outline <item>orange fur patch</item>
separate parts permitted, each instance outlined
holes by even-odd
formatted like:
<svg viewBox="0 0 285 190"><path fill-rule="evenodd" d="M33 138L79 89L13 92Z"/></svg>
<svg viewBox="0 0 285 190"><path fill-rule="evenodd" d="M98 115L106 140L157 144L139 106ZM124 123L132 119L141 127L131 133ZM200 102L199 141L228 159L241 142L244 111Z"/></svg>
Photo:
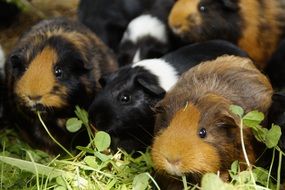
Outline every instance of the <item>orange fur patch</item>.
<svg viewBox="0 0 285 190"><path fill-rule="evenodd" d="M160 135L155 138L154 143L152 149L152 158L155 166L157 170L162 170L174 175L181 175L184 173L189 173L193 172L198 173L212 172L216 172L220 167L220 160L219 155L217 151L214 147L209 144L205 142L198 136L200 115L201 115L200 111L191 103L184 108L183 108L176 113L172 119L169 125Z"/></svg>
<svg viewBox="0 0 285 190"><path fill-rule="evenodd" d="M17 83L15 90L16 94L23 99L27 106L32 106L36 103L40 103L48 107L60 107L65 104L60 97L50 93L55 85L56 85L56 81L55 77L53 73L53 67L57 60L57 53L51 47L47 47L35 57L24 74ZM61 94L66 94L66 89L61 87ZM30 98L35 97L40 97L40 100L34 101Z"/></svg>
<svg viewBox="0 0 285 190"><path fill-rule="evenodd" d="M193 17L194 17L196 22L190 24L198 25L201 24L201 18L197 8L197 6L200 1L201 0L180 0L176 2L171 11L168 18L168 21L171 28L178 33L180 33L184 31L189 29L189 23L190 25L188 18L190 12Z"/></svg>
<svg viewBox="0 0 285 190"><path fill-rule="evenodd" d="M255 0L250 1L246 0L241 0L240 5L241 9L241 13L245 21L245 27L243 30L242 38L238 42L239 47L247 51L251 57L255 60L256 64L260 70L264 68L266 63L276 48L281 34L278 24L277 19L280 12L278 9L278 4L276 0L268 1L264 1L265 5L264 13L259 11L261 11L260 6L260 2ZM258 27L261 24L267 27L266 29L262 30ZM263 19L261 15L265 17Z"/></svg>

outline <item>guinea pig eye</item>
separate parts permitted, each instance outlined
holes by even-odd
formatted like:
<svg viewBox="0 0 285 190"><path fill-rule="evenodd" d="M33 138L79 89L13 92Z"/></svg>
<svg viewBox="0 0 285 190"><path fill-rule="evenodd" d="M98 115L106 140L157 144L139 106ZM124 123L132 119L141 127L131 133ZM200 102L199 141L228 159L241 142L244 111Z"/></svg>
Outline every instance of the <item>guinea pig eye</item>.
<svg viewBox="0 0 285 190"><path fill-rule="evenodd" d="M61 67L57 66L56 66L54 70L54 75L55 73L56 78L61 78L63 74L63 71Z"/></svg>
<svg viewBox="0 0 285 190"><path fill-rule="evenodd" d="M207 134L207 132L205 128L201 128L199 132L200 139L201 138L205 138Z"/></svg>
<svg viewBox="0 0 285 190"><path fill-rule="evenodd" d="M199 5L199 11L202 12L206 12L207 10L206 6L202 5Z"/></svg>
<svg viewBox="0 0 285 190"><path fill-rule="evenodd" d="M130 102L131 98L131 96L126 94L123 94L119 96L119 101L123 104L128 104Z"/></svg>

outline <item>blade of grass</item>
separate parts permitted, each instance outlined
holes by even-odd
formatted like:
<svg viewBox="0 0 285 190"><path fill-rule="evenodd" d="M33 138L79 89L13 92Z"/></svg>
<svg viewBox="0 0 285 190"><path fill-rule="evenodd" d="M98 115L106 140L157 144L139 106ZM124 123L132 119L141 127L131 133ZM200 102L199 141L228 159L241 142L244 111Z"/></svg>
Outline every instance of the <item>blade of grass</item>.
<svg viewBox="0 0 285 190"><path fill-rule="evenodd" d="M277 183L277 188L275 189L280 189L281 179L281 172L282 158L282 153L283 152L279 151L279 159L278 168Z"/></svg>
<svg viewBox="0 0 285 190"><path fill-rule="evenodd" d="M37 189L40 190L39 177L39 175L38 170L36 166L33 158L31 154L29 154L31 153L27 151L27 153L29 157L30 158L32 163L34 166L36 178L36 181Z"/></svg>
<svg viewBox="0 0 285 190"><path fill-rule="evenodd" d="M74 157L68 150L55 139L51 134L43 121L41 117L40 112L37 112L38 117L41 123L48 134L53 141L66 152L69 156Z"/></svg>
<svg viewBox="0 0 285 190"><path fill-rule="evenodd" d="M70 172L51 167L36 163L32 163L29 161L24 160L20 159L3 156L0 156L0 161L1 161L12 166L14 166L22 170L30 172L34 174L36 173L35 168L37 168L38 173L45 176L49 176L51 180L52 179L55 178L59 176L63 176L68 179L72 179L71 180L75 179L76 175ZM83 177L82 180L84 180Z"/></svg>
<svg viewBox="0 0 285 190"><path fill-rule="evenodd" d="M275 154L276 148L274 148L273 151L272 158L269 170L268 172L267 183L266 187L269 188L269 183L272 170L274 161L275 159Z"/></svg>

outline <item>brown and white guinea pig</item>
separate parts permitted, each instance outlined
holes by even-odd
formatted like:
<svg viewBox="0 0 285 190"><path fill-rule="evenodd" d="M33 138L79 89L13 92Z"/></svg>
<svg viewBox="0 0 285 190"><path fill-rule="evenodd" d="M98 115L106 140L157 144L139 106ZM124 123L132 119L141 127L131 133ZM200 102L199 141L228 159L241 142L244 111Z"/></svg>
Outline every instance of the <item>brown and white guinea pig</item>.
<svg viewBox="0 0 285 190"><path fill-rule="evenodd" d="M65 122L67 118L74 116L75 105L87 109L93 98L100 88L97 82L101 75L114 71L117 67L113 54L92 32L80 23L70 21L63 18L56 18L42 21L34 26L21 37L16 46L8 57L5 65L6 77L6 82L8 90L8 103L6 112L10 115L12 120L26 137L38 147L44 149L52 151L56 149L56 145L49 138L40 123L35 112L40 110L44 121L56 139L68 147L71 143L71 135L65 130ZM79 144L81 142L74 142Z"/></svg>
<svg viewBox="0 0 285 190"><path fill-rule="evenodd" d="M265 68L266 63L277 46L280 39L284 36L285 18L285 0L273 0L269 1L251 0L252 1L244 0L178 0L173 7L169 16L169 25L176 34L189 42L205 41L211 39L222 39L230 41L238 45L242 49L246 51L255 62L256 66L260 69Z"/></svg>
<svg viewBox="0 0 285 190"><path fill-rule="evenodd" d="M157 116L155 127L156 134L151 150L151 154L154 166L158 173L179 176L185 174L188 178L194 182L199 182L201 175L207 172L220 172L222 176L226 174L233 161L237 160L244 161L241 145L239 124L239 120L237 116L231 112L229 108L232 104L241 106L247 112L253 110L257 110L266 113L271 103L272 88L267 78L255 67L250 59L236 56L222 56L215 60L202 63L185 72L176 84L156 106ZM249 128L244 128L244 140L250 162L254 163L256 156L254 151L253 142L254 138Z"/></svg>
<svg viewBox="0 0 285 190"><path fill-rule="evenodd" d="M247 57L247 54L234 45L226 41L218 40L208 41L208 42L193 44L183 47L175 51L171 52L160 58L152 59L146 59L130 65L126 65L110 75L104 76L100 79L103 89L98 93L89 109L89 113L90 121L94 124L97 129L106 131L112 136L112 147L115 151L119 147L124 149L129 152L143 150L150 145L153 137L154 120L155 120L153 109L155 105L176 82L181 74L201 62L207 60L212 60L222 55L227 54Z"/></svg>
<svg viewBox="0 0 285 190"><path fill-rule="evenodd" d="M137 62L143 59L158 58L171 51L172 50L177 49L177 41L179 41L178 37L175 38L170 29L167 22L168 15L175 1L173 0L155 0L153 5L150 10L146 11L146 12L130 21L121 41L118 50L118 61L120 66L125 65L132 63Z"/></svg>

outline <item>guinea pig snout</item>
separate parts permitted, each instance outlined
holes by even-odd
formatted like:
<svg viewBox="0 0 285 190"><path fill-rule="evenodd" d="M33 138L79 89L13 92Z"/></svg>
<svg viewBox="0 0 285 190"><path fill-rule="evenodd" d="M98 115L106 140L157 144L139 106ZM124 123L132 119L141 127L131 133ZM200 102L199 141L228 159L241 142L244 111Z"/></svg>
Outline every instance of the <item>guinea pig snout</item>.
<svg viewBox="0 0 285 190"><path fill-rule="evenodd" d="M199 25L201 22L201 18L197 8L198 0L188 1L190 0L180 0L175 3L169 15L168 20L169 25L174 33L179 34L179 35L184 33L188 31L191 24L192 25Z"/></svg>

